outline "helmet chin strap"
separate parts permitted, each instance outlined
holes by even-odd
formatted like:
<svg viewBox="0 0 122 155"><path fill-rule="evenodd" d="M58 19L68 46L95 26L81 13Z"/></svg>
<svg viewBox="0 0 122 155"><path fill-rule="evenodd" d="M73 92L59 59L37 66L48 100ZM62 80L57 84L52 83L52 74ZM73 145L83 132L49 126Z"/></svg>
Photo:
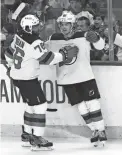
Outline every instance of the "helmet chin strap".
<svg viewBox="0 0 122 155"><path fill-rule="evenodd" d="M31 31L27 31L26 29L23 30L27 33L32 34L32 26L29 26L29 30Z"/></svg>

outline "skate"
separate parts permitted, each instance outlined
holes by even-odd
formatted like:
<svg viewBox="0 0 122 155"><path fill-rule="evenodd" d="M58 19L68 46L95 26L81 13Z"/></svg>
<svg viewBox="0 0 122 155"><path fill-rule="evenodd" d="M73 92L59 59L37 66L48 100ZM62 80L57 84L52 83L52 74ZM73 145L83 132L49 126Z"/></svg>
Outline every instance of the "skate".
<svg viewBox="0 0 122 155"><path fill-rule="evenodd" d="M90 140L94 147L97 147L99 144L99 134L98 130L94 130L96 131L93 131L92 136Z"/></svg>
<svg viewBox="0 0 122 155"><path fill-rule="evenodd" d="M103 131L99 131L99 138L100 144L104 147L107 140L107 136L106 135L105 130Z"/></svg>
<svg viewBox="0 0 122 155"><path fill-rule="evenodd" d="M21 146L24 147L31 147L30 142L30 137L31 135L24 131L24 126L22 126L22 132L21 139L22 143Z"/></svg>
<svg viewBox="0 0 122 155"><path fill-rule="evenodd" d="M31 151L44 151L53 150L53 149L52 146L53 148L53 143L46 140L40 136L38 136L32 135L31 139L30 140L31 147Z"/></svg>

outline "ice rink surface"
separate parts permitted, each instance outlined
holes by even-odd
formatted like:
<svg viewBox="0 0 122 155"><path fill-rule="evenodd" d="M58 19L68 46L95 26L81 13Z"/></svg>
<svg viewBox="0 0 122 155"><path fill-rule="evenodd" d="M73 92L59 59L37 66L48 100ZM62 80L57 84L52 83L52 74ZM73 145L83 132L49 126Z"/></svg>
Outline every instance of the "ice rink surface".
<svg viewBox="0 0 122 155"><path fill-rule="evenodd" d="M122 155L122 140L109 140L104 148L101 147L95 148L90 144L88 138L87 140L71 139L66 139L62 138L58 139L48 139L54 142L54 150L50 151L39 151L33 152L29 149L31 148L22 148L21 146L21 142L19 138L3 137L5 138L1 138L0 143L0 155Z"/></svg>

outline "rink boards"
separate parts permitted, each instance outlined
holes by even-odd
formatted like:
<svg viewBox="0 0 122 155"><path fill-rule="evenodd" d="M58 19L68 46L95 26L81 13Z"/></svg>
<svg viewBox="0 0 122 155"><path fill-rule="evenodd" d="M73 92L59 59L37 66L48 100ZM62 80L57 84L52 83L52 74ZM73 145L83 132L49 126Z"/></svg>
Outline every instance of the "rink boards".
<svg viewBox="0 0 122 155"><path fill-rule="evenodd" d="M56 77L55 66L41 66L40 71L40 78L39 76L40 84L45 94L48 102L47 121L47 126L45 136L58 137L73 137L75 138L80 136L89 137L90 133L89 129L86 127L84 122L78 113L76 107L72 108L68 102L68 100L62 88L57 86ZM121 115L122 111L122 66L95 66L94 64L93 69L101 95L101 104L104 120L105 118L105 124L107 128L107 133L109 138L122 138L122 119ZM6 75L6 71L5 67L1 64L0 66L1 74L1 97L0 112L1 118L0 122L1 126L1 135L8 136L6 135L13 136L19 136L21 131L20 125L22 122L22 118L24 107L24 103L23 103L18 89L13 86L12 82ZM44 73L41 73L43 69Z"/></svg>

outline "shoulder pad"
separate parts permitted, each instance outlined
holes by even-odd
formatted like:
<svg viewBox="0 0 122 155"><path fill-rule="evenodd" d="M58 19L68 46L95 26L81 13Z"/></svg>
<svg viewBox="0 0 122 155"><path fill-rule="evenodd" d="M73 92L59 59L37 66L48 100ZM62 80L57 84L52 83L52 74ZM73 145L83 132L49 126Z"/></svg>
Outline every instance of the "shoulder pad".
<svg viewBox="0 0 122 155"><path fill-rule="evenodd" d="M64 36L62 36L64 35L60 33L56 33L52 35L50 39L51 40L65 40Z"/></svg>
<svg viewBox="0 0 122 155"><path fill-rule="evenodd" d="M35 41L39 39L40 39L38 35L34 34L22 33L20 33L16 35L20 35L18 36L20 37L25 41L30 44L31 44Z"/></svg>
<svg viewBox="0 0 122 155"><path fill-rule="evenodd" d="M50 39L51 40L66 40L63 35L64 34L58 33L56 33L52 35ZM70 38L68 39L75 39L79 38L84 37L85 32L77 32Z"/></svg>
<svg viewBox="0 0 122 155"><path fill-rule="evenodd" d="M84 37L85 32L76 32L72 37L72 39L74 39Z"/></svg>

